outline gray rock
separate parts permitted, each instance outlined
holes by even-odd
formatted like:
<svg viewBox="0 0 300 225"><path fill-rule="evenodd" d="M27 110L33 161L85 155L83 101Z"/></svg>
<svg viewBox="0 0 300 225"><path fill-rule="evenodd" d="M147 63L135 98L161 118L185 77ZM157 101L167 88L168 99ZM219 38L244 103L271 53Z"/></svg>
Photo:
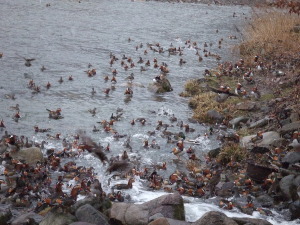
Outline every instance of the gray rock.
<svg viewBox="0 0 300 225"><path fill-rule="evenodd" d="M267 194L263 194L256 198L256 201L263 207L264 207L268 208L273 207L274 203L274 199L268 195Z"/></svg>
<svg viewBox="0 0 300 225"><path fill-rule="evenodd" d="M84 222L76 222L69 224L70 225L95 225L95 224Z"/></svg>
<svg viewBox="0 0 300 225"><path fill-rule="evenodd" d="M287 168L288 166L289 165L290 165L300 162L300 152L288 152L284 157L282 160L283 165L284 164L287 164Z"/></svg>
<svg viewBox="0 0 300 225"><path fill-rule="evenodd" d="M257 128L262 127L268 124L270 120L269 118L264 118L255 122L251 123L249 127L252 128Z"/></svg>
<svg viewBox="0 0 300 225"><path fill-rule="evenodd" d="M63 213L53 212L49 212L40 223L39 225L68 225L72 223L77 221L76 217L68 213Z"/></svg>
<svg viewBox="0 0 300 225"><path fill-rule="evenodd" d="M11 225L19 225L27 223L26 224L28 223L25 222L31 221L30 225L31 224L39 224L43 219L44 218L40 215L33 212L28 212L30 213L23 214L18 217L11 222Z"/></svg>
<svg viewBox="0 0 300 225"><path fill-rule="evenodd" d="M7 222L11 219L12 215L11 211L8 209L1 209L0 214L0 225L5 225L9 223Z"/></svg>
<svg viewBox="0 0 300 225"><path fill-rule="evenodd" d="M159 218L164 218L164 217L161 213L157 213L149 217L149 222L151 222Z"/></svg>
<svg viewBox="0 0 300 225"><path fill-rule="evenodd" d="M215 110L211 110L207 111L207 116L215 122L219 122L218 123L223 121L224 117L224 116Z"/></svg>
<svg viewBox="0 0 300 225"><path fill-rule="evenodd" d="M228 217L223 213L221 212L211 211L206 213L202 216L202 217L193 223L192 225L237 225L239 224L232 219Z"/></svg>
<svg viewBox="0 0 300 225"><path fill-rule="evenodd" d="M256 103L251 101L247 101L239 103L236 106L236 107L238 110L247 111L254 111L258 108Z"/></svg>
<svg viewBox="0 0 300 225"><path fill-rule="evenodd" d="M234 129L238 127L239 127L240 123L246 123L249 119L249 117L241 116L236 118L235 118L229 121L229 124L231 124L233 128Z"/></svg>
<svg viewBox="0 0 300 225"><path fill-rule="evenodd" d="M170 225L190 225L193 223L189 222L188 222L180 220L176 220L168 218L166 218L169 224Z"/></svg>
<svg viewBox="0 0 300 225"><path fill-rule="evenodd" d="M298 201L292 202L289 206L289 210L291 214L291 218L292 220L300 218L300 200L296 200Z"/></svg>
<svg viewBox="0 0 300 225"><path fill-rule="evenodd" d="M208 156L211 158L216 158L221 151L221 149L219 146L218 148L210 150L208 153Z"/></svg>
<svg viewBox="0 0 300 225"><path fill-rule="evenodd" d="M274 146L274 145L280 138L280 137L279 133L272 131L267 132L263 133L263 139L260 141L256 142L256 146L265 147ZM242 146L248 148L246 149L250 149L253 148L254 144L254 143L250 140L256 136L257 135L250 135L242 138L240 143L241 145Z"/></svg>
<svg viewBox="0 0 300 225"><path fill-rule="evenodd" d="M293 175L289 175L284 177L280 180L279 185L280 189L284 197L285 197L289 200L294 199L298 199L297 188L300 184L300 179L298 178L297 180L297 176Z"/></svg>
<svg viewBox="0 0 300 225"><path fill-rule="evenodd" d="M285 125L279 130L281 134L292 133L297 130L300 130L300 121L295 121L297 122L293 122Z"/></svg>
<svg viewBox="0 0 300 225"><path fill-rule="evenodd" d="M272 225L271 223L265 220L260 219L248 218L232 217L234 218L230 218L232 219L238 223L240 225L244 225L248 224L255 225Z"/></svg>
<svg viewBox="0 0 300 225"><path fill-rule="evenodd" d="M35 166L37 162L43 162L44 160L43 154L40 148L36 147L29 147L31 148L26 148L20 149L20 150L16 152L12 152L11 155L14 159L19 159L17 160L24 161L31 166Z"/></svg>
<svg viewBox="0 0 300 225"><path fill-rule="evenodd" d="M86 222L98 225L109 225L108 220L104 214L97 210L89 204L86 204L77 209L75 215L79 221L84 222Z"/></svg>
<svg viewBox="0 0 300 225"><path fill-rule="evenodd" d="M149 83L148 89L153 92L158 93L163 93L173 91L173 89L168 79L164 78L159 82L154 83L150 84Z"/></svg>
<svg viewBox="0 0 300 225"><path fill-rule="evenodd" d="M300 120L300 117L298 112L292 112L289 118L290 118L291 122L295 122Z"/></svg>
<svg viewBox="0 0 300 225"><path fill-rule="evenodd" d="M148 225L170 225L170 224L167 219L168 218L163 218L165 217L161 218L157 218L156 220L150 222Z"/></svg>
<svg viewBox="0 0 300 225"><path fill-rule="evenodd" d="M149 218L157 213L161 213L164 217L174 219L185 220L183 200L179 193L173 193L175 194L164 195L158 198L152 200L148 202L138 205L130 203L113 203L112 207L110 211L110 223L118 223L134 225L141 225L145 224L145 225L149 223Z"/></svg>

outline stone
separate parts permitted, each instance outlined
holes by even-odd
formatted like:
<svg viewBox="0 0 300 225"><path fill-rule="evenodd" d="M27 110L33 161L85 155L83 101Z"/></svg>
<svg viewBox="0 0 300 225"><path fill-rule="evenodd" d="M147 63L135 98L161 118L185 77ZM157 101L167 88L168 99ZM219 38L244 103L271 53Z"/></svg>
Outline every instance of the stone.
<svg viewBox="0 0 300 225"><path fill-rule="evenodd" d="M101 225L109 225L108 220L104 214L94 208L89 204L85 204L77 209L75 215L78 220L78 221L92 223L92 224Z"/></svg>
<svg viewBox="0 0 300 225"><path fill-rule="evenodd" d="M11 152L11 156L15 159L17 159L30 165L31 166L35 166L37 162L43 162L44 160L43 154L40 148L36 147L32 147L28 148L23 148L16 152Z"/></svg>
<svg viewBox="0 0 300 225"><path fill-rule="evenodd" d="M166 218L169 224L172 225L190 225L193 223L189 222L188 222L180 220L176 220L168 218Z"/></svg>
<svg viewBox="0 0 300 225"><path fill-rule="evenodd" d="M300 121L295 121L297 122L293 122L285 125L279 130L280 134L292 133L295 131L300 130Z"/></svg>
<svg viewBox="0 0 300 225"><path fill-rule="evenodd" d="M214 121L214 122L218 122L218 123L222 122L225 117L221 114L215 110L208 110L207 113L207 117L208 117Z"/></svg>
<svg viewBox="0 0 300 225"><path fill-rule="evenodd" d="M149 217L149 222L151 222L159 218L164 218L164 217L161 213L157 213Z"/></svg>
<svg viewBox="0 0 300 225"><path fill-rule="evenodd" d="M274 131L270 131L268 132L263 133L263 137L262 140L255 142L256 147L257 146L264 147L268 147L273 146L278 144L276 144L280 138L280 134ZM250 136L245 136L241 139L240 144L243 148L244 147L248 149L252 149L254 147L254 143L252 141L251 142L252 138L256 137L256 135L248 135Z"/></svg>
<svg viewBox="0 0 300 225"><path fill-rule="evenodd" d="M159 218L149 223L148 225L170 225L167 219L165 218Z"/></svg>
<svg viewBox="0 0 300 225"><path fill-rule="evenodd" d="M300 118L299 113L296 112L292 112L289 118L290 118L291 122L295 122L300 120Z"/></svg>
<svg viewBox="0 0 300 225"><path fill-rule="evenodd" d="M274 199L268 195L266 194L265 194L258 196L256 199L256 200L262 207L269 208L273 207L274 203Z"/></svg>
<svg viewBox="0 0 300 225"><path fill-rule="evenodd" d="M230 218L232 219L240 225L244 225L248 224L255 225L271 225L273 224L265 220L252 218L248 218L244 217L246 218L238 217L232 217L234 218Z"/></svg>
<svg viewBox="0 0 300 225"><path fill-rule="evenodd" d="M223 213L221 212L211 211L206 213L202 216L202 217L193 223L191 224L194 225L237 225L239 224L232 219L228 217Z"/></svg>
<svg viewBox="0 0 300 225"><path fill-rule="evenodd" d="M275 171L274 169L264 166L249 162L248 161L246 172L249 177L255 181L259 183L262 183L271 173Z"/></svg>
<svg viewBox="0 0 300 225"><path fill-rule="evenodd" d="M148 224L151 217L159 212L163 217L168 218L179 220L185 220L183 200L182 196L178 192L173 194L165 195L142 204L122 203L113 203L112 207L110 210L110 222L113 224L141 225Z"/></svg>
<svg viewBox="0 0 300 225"><path fill-rule="evenodd" d="M285 168L288 168L288 166L296 163L300 162L300 152L288 152L284 157L282 160L282 163Z"/></svg>
<svg viewBox="0 0 300 225"><path fill-rule="evenodd" d="M28 212L30 213L23 214L19 216L11 222L11 225L20 225L24 223L25 225L25 223L30 221L31 223L29 224L38 224L43 220L43 216L40 215L33 212Z"/></svg>
<svg viewBox="0 0 300 225"><path fill-rule="evenodd" d="M293 175L289 175L284 177L280 180L279 185L280 189L283 195L287 200L296 199L298 198L297 192L297 188L300 184L300 179L298 178L296 182L298 183L293 182L296 180L297 176Z"/></svg>
<svg viewBox="0 0 300 225"><path fill-rule="evenodd" d="M0 214L0 225L5 225L9 223L7 222L11 219L12 215L11 211L8 209L1 209Z"/></svg>
<svg viewBox="0 0 300 225"><path fill-rule="evenodd" d="M210 150L208 153L208 156L211 158L216 158L219 154L221 152L221 148L219 146L218 148Z"/></svg>
<svg viewBox="0 0 300 225"><path fill-rule="evenodd" d="M291 218L292 220L299 219L300 217L300 200L296 200L298 201L292 202L289 206L289 210L291 214Z"/></svg>
<svg viewBox="0 0 300 225"><path fill-rule="evenodd" d="M54 225L52 224L59 225L68 225L72 223L77 221L76 217L68 213L67 213L49 212L39 224L40 225Z"/></svg>
<svg viewBox="0 0 300 225"><path fill-rule="evenodd" d="M95 224L84 222L76 222L69 224L70 225L95 225Z"/></svg>
<svg viewBox="0 0 300 225"><path fill-rule="evenodd" d="M254 102L250 101L247 101L239 103L236 105L236 109L244 111L255 111L257 108L257 104Z"/></svg>
<svg viewBox="0 0 300 225"><path fill-rule="evenodd" d="M249 119L249 117L241 116L236 118L235 118L229 121L229 124L231 124L233 129L235 129L239 127L240 123L246 123Z"/></svg>
<svg viewBox="0 0 300 225"><path fill-rule="evenodd" d="M268 124L270 120L269 118L265 118L261 119L257 121L250 124L249 128L259 128L264 126Z"/></svg>
<svg viewBox="0 0 300 225"><path fill-rule="evenodd" d="M159 82L157 82L150 84L149 83L148 89L151 91L159 94L160 93L170 92L174 90L173 89L168 79L164 78Z"/></svg>

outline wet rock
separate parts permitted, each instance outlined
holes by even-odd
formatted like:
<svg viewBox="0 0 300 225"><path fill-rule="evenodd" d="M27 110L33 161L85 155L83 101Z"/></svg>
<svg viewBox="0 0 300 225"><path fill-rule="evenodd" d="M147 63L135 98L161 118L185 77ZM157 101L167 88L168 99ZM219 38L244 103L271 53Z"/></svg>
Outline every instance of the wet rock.
<svg viewBox="0 0 300 225"><path fill-rule="evenodd" d="M31 166L35 166L37 162L43 162L44 160L43 154L40 148L36 147L31 147L29 148L25 148L18 150L20 151L15 152L11 152L11 156L15 159L17 159L23 162L23 161Z"/></svg>
<svg viewBox="0 0 300 225"><path fill-rule="evenodd" d="M217 188L219 184L222 184L219 190L216 190L216 195L224 198L227 198L232 196L234 186L235 186L234 182L230 181L231 182L218 182L220 183L216 186Z"/></svg>
<svg viewBox="0 0 300 225"><path fill-rule="evenodd" d="M239 127L240 123L246 123L249 119L249 117L241 116L236 118L235 118L229 121L229 124L231 124L233 129L235 129Z"/></svg>
<svg viewBox="0 0 300 225"><path fill-rule="evenodd" d="M206 213L200 218L200 219L193 223L193 225L237 225L239 224L232 219L228 217L223 213L221 212L211 211Z"/></svg>
<svg viewBox="0 0 300 225"><path fill-rule="evenodd" d="M268 195L266 194L265 194L258 196L256 199L256 201L263 207L264 207L268 208L273 207L274 203L274 199Z"/></svg>
<svg viewBox="0 0 300 225"><path fill-rule="evenodd" d="M148 225L170 225L167 219L165 218L159 218L149 223Z"/></svg>
<svg viewBox="0 0 300 225"><path fill-rule="evenodd" d="M289 166L290 165L300 162L300 152L290 152L286 154L282 160L282 164L284 168L288 168Z"/></svg>
<svg viewBox="0 0 300 225"><path fill-rule="evenodd" d="M250 124L249 128L259 128L264 126L268 124L270 120L269 118L264 118L262 119L257 121Z"/></svg>
<svg viewBox="0 0 300 225"><path fill-rule="evenodd" d="M300 130L300 121L295 121L297 122L293 122L285 125L279 130L280 134L292 133L297 130Z"/></svg>
<svg viewBox="0 0 300 225"><path fill-rule="evenodd" d="M254 164L256 163L248 162L246 172L249 177L255 181L259 183L262 183L268 176L269 175L273 172L274 172L274 169L265 166Z"/></svg>
<svg viewBox="0 0 300 225"><path fill-rule="evenodd" d="M36 225L40 223L43 219L44 218L40 215L33 212L31 212L21 215L15 219L11 222L11 225L30 225Z"/></svg>
<svg viewBox="0 0 300 225"><path fill-rule="evenodd" d="M299 219L300 217L300 200L296 200L298 201L292 202L289 206L289 210L291 214L291 218L292 220L297 219Z"/></svg>
<svg viewBox="0 0 300 225"><path fill-rule="evenodd" d="M150 84L149 85L148 89L153 92L158 93L163 93L173 91L173 89L168 79L164 78L163 79L159 81L161 82L157 82Z"/></svg>
<svg viewBox="0 0 300 225"><path fill-rule="evenodd" d="M1 209L0 214L0 225L5 225L9 223L7 222L11 219L12 215L11 211L7 209Z"/></svg>
<svg viewBox="0 0 300 225"><path fill-rule="evenodd" d="M50 212L45 217L40 223L39 225L54 225L52 224L59 225L65 225L70 224L77 221L76 217L68 213Z"/></svg>
<svg viewBox="0 0 300 225"><path fill-rule="evenodd" d="M215 122L218 122L219 123L223 121L224 117L224 116L215 110L211 110L207 111L207 116Z"/></svg>
<svg viewBox="0 0 300 225"><path fill-rule="evenodd" d="M77 209L75 215L78 220L82 222L86 222L98 225L109 225L108 220L105 215L100 212L90 205L88 204L86 204Z"/></svg>
<svg viewBox="0 0 300 225"><path fill-rule="evenodd" d="M110 211L110 219L111 223L118 223L134 225L140 224L138 225L148 224L150 217L160 212L164 217L174 219L181 220L185 220L183 200L179 193L175 193L173 194L165 195L142 204L138 205L133 204L129 203L113 203L112 207Z"/></svg>
<svg viewBox="0 0 300 225"><path fill-rule="evenodd" d="M247 101L239 103L236 105L236 109L244 111L253 111L257 109L257 104L254 102L250 101Z"/></svg>
<svg viewBox="0 0 300 225"><path fill-rule="evenodd" d="M77 209L84 205L88 204L90 205L97 210L100 210L98 211L103 212L111 207L111 201L110 203L109 199L100 199L96 197L94 197L90 196L92 197L87 197L78 201L71 207L72 211L70 211L75 213Z"/></svg>
<svg viewBox="0 0 300 225"><path fill-rule="evenodd" d="M300 175L298 176L293 175L289 175L284 177L280 180L279 185L280 189L284 197L289 200L293 199L294 200L298 199L299 197L297 193L297 189L300 184Z"/></svg>
<svg viewBox="0 0 300 225"><path fill-rule="evenodd" d="M260 219L248 218L232 217L234 218L230 218L232 219L236 222L237 222L238 225L272 225L271 223L265 220Z"/></svg>
<svg viewBox="0 0 300 225"><path fill-rule="evenodd" d="M243 213L251 216L252 214L253 216L254 209L249 207L249 208L242 207L238 209L242 210L240 211Z"/></svg>

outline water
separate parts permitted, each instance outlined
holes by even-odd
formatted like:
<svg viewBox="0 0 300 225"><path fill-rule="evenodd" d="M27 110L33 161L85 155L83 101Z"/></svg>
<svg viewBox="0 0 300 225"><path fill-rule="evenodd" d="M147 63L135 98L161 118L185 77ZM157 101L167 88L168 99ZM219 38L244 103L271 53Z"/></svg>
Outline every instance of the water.
<svg viewBox="0 0 300 225"><path fill-rule="evenodd" d="M185 45L186 40L195 41L201 49L199 53L203 56L203 46L205 42L214 44L205 49L221 56L223 61L238 57L233 51L233 47L242 38L235 27L241 29L248 20L251 10L247 7L234 6L226 7L191 4L176 4L153 2L133 2L125 0L114 1L106 0L75 1L67 0L53 1L2 0L0 11L0 50L4 55L0 62L0 119L3 119L8 131L17 135L24 135L37 142L48 141L47 147L62 148L61 141L51 140L44 134L34 132L33 126L37 125L41 128L51 128L51 134L61 133L61 137L71 141L78 130L83 130L96 141L104 145L110 142L111 148L108 158L122 153L124 139L114 140L112 134L104 132L101 128L99 133L92 132L93 126L99 127L98 122L109 118L119 108L123 108L123 117L112 127L121 134L126 134L130 137L133 150L129 156L138 160L141 165L152 165L166 161L168 169L163 175L167 177L178 167L173 162L174 157L170 152L174 145L166 144L166 140L161 137L161 132L155 130L158 119L170 125L169 116L174 115L185 123L192 117L192 112L187 106L188 99L179 97L179 93L183 91L185 82L190 79L200 78L206 68L214 68L217 64L216 58L204 57L204 61L199 64L196 50ZM153 68L153 58L169 65L170 72L167 78L175 91L159 95L151 92L146 88L159 71ZM162 192L150 192L137 177L132 190L127 191L138 204L166 193ZM76 160L78 164L94 167L105 189L111 189L106 185L108 177L104 173L106 167L88 153ZM187 221L196 221L204 212L208 205L200 199L190 199L186 206ZM188 62L184 66L179 65L179 56L170 56L166 53L160 54L149 50L146 43L159 44L166 50L172 43L174 47L184 47L182 58ZM201 156L210 149L219 146L214 135L208 139L203 139L200 145L195 145L197 156ZM103 93L104 89L111 87L110 81L104 83L104 75L112 76L111 69L117 69L117 83L108 96ZM128 84L125 79L132 71L135 75L132 98L125 98L124 92ZM186 136L192 140L208 131L208 127L198 124L189 124L197 131ZM61 108L64 118L60 120L49 120L46 108L51 109ZM121 67L120 62L123 54L132 58L136 66L126 71ZM162 148L145 150L142 146L144 139L155 140ZM151 61L151 65L145 72L140 72L140 66L137 62L140 56ZM26 86L31 78L41 89L41 93L35 94ZM19 103L21 119L16 123L12 118L15 112L9 108ZM129 121L143 116L147 121L145 126L138 124L131 126ZM84 71L88 70L89 62L97 71L97 75L89 78ZM109 53L116 55L120 59L110 67ZM31 67L26 67L24 58L35 58ZM174 124L168 130L176 132L182 131ZM97 108L95 118L87 110ZM48 81L53 85L48 91L45 87ZM223 37L222 48L218 48L218 41ZM209 204L209 209L218 210L216 206ZM95 95L90 95L93 87L97 90ZM16 100L9 99L7 95L15 95ZM228 39L232 35L236 35L238 40ZM69 74L73 76L74 81L68 81ZM60 76L65 80L62 84L58 82ZM148 131L155 131L154 137L149 135ZM143 47L136 50L136 46L142 43ZM46 67L45 71L41 72L42 65ZM144 55L144 49L148 49L148 54ZM238 17L232 17L234 11ZM277 221L273 224L284 224ZM46 7L46 3L50 3L50 7ZM112 185L121 181L113 181Z"/></svg>

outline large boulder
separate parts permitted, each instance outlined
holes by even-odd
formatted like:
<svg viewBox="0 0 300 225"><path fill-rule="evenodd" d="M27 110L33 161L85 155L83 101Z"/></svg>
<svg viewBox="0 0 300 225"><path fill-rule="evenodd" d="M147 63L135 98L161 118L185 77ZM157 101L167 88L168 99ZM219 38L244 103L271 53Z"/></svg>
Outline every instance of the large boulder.
<svg viewBox="0 0 300 225"><path fill-rule="evenodd" d="M39 225L68 225L72 223L77 221L76 217L68 213L50 212L45 217L40 223Z"/></svg>
<svg viewBox="0 0 300 225"><path fill-rule="evenodd" d="M244 218L236 217L232 217L234 218L230 218L232 219L240 225L272 225L271 223L265 220L260 219L250 218L242 217Z"/></svg>
<svg viewBox="0 0 300 225"><path fill-rule="evenodd" d="M17 159L30 165L31 166L35 166L37 162L43 162L44 160L43 154L40 148L36 147L31 147L29 148L23 148L18 151L14 152L11 152L11 154L12 158Z"/></svg>
<svg viewBox="0 0 300 225"><path fill-rule="evenodd" d="M290 165L294 165L292 164L299 163L300 161L300 152L288 152L284 157L282 160L282 163L283 167L288 168L289 166Z"/></svg>
<svg viewBox="0 0 300 225"><path fill-rule="evenodd" d="M183 200L179 193L175 193L173 194L165 195L145 203L139 205L130 203L113 203L112 207L110 211L110 221L113 223L118 223L126 225L139 225L148 224L152 216L160 212L164 217L179 220L185 220Z"/></svg>
<svg viewBox="0 0 300 225"><path fill-rule="evenodd" d="M295 131L300 130L300 121L295 121L297 122L293 122L285 125L280 129L280 132L281 134L292 133Z"/></svg>
<svg viewBox="0 0 300 225"><path fill-rule="evenodd" d="M289 210L291 214L291 218L292 220L297 219L299 219L300 217L300 200L296 200L298 201L292 202L289 206Z"/></svg>
<svg viewBox="0 0 300 225"><path fill-rule="evenodd" d="M300 175L296 176L297 175L289 175L284 177L280 180L279 185L280 189L284 197L289 200L297 200L299 197L297 193L297 189L299 185L300 187Z"/></svg>
<svg viewBox="0 0 300 225"><path fill-rule="evenodd" d="M219 123L223 121L225 117L217 111L215 110L208 110L207 113L207 117L211 119L212 121L217 122Z"/></svg>
<svg viewBox="0 0 300 225"><path fill-rule="evenodd" d="M226 216L224 213L215 211L212 211L205 213L202 217L192 224L193 225L239 225L234 220Z"/></svg>
<svg viewBox="0 0 300 225"><path fill-rule="evenodd" d="M77 209L75 215L78 220L78 221L92 223L92 224L101 225L109 225L108 220L104 214L97 210L89 204L87 204L82 206Z"/></svg>

